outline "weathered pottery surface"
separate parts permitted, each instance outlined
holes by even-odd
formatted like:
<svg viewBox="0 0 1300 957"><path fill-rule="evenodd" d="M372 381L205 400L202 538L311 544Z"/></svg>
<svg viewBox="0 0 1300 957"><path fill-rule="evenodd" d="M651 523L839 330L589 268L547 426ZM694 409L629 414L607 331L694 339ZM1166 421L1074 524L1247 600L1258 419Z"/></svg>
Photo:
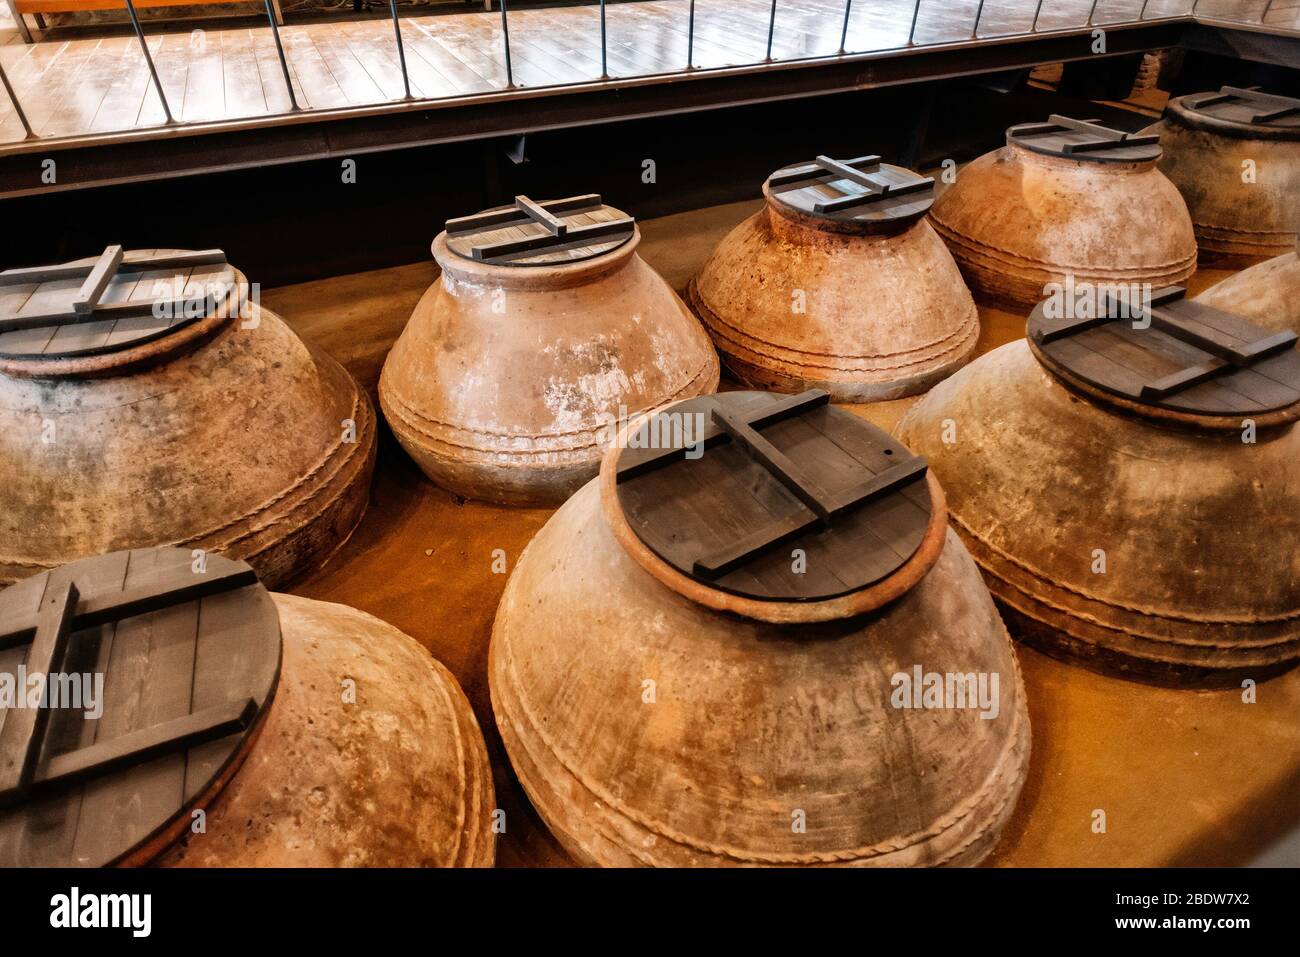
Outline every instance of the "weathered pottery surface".
<svg viewBox="0 0 1300 957"><path fill-rule="evenodd" d="M0 358L0 524L0 582L11 582L88 555L159 544L201 549L247 560L271 587L321 563L348 537L366 508L375 452L375 417L368 399L338 363L298 338L277 315L250 303L243 317L214 313L166 337L102 356Z"/></svg>
<svg viewBox="0 0 1300 957"><path fill-rule="evenodd" d="M285 642L281 679L258 742L235 775L207 810L206 834L191 834L157 859L162 866L388 867L427 866L491 866L494 860L493 785L484 742L468 701L453 676L410 637L376 618L346 606L279 594L274 596ZM355 704L344 701L345 681L355 682Z"/></svg>
<svg viewBox="0 0 1300 957"><path fill-rule="evenodd" d="M1193 222L1201 261L1222 268L1241 268L1290 251L1294 246L1300 227L1300 126L1294 122L1289 128L1210 120L1188 107L1206 93L1171 100L1163 119L1147 131L1160 133L1164 153L1158 168L1174 183L1186 201Z"/></svg>
<svg viewBox="0 0 1300 957"><path fill-rule="evenodd" d="M1242 271L1214 285L1196 297L1197 301L1240 316L1265 328L1276 330L1290 330L1300 334L1300 258L1292 251L1265 261Z"/></svg>
<svg viewBox="0 0 1300 957"><path fill-rule="evenodd" d="M385 416L402 445L431 479L461 496L514 504L557 504L597 471L602 445L618 427L618 419L672 401L716 390L719 362L703 330L673 291L638 255L639 232L609 252L564 265L496 265L477 262L449 250L445 231L432 244L443 277L424 296L385 363L378 391Z"/></svg>
<svg viewBox="0 0 1300 957"><path fill-rule="evenodd" d="M1244 443L1241 429L1200 429L1122 412L1074 393L1043 368L1024 340L994 350L935 388L904 416L896 432L902 441L927 458L946 489L952 522L973 554L1017 637L1101 671L1169 683L1222 686L1265 677L1300 659L1300 432L1288 423L1257 430L1254 443Z"/></svg>
<svg viewBox="0 0 1300 957"><path fill-rule="evenodd" d="M921 392L971 359L979 336L976 308L950 253L924 218L911 217L890 228L854 228L855 224L802 213L774 199L771 187L764 183L767 206L740 224L721 242L687 290L689 302L710 333L728 368L746 383L789 393L820 387L838 401L864 402L895 398Z"/></svg>
<svg viewBox="0 0 1300 957"><path fill-rule="evenodd" d="M975 564L938 515L928 571L906 593L868 613L821 621L818 604L787 603L763 621L735 611L746 606L694 582L669 586L671 572L650 573L652 554L641 548L634 557L609 524L616 500L609 458L601 477L576 493L537 534L512 574L496 616L489 661L493 709L514 769L539 813L575 861L600 866L923 865L976 863L989 851L1018 796L1028 762L1029 726L1016 656ZM920 665L927 671L999 674L998 716L990 720L963 708L901 710L891 706L892 676Z"/></svg>
<svg viewBox="0 0 1300 957"><path fill-rule="evenodd" d="M1047 283L1062 283L1068 274L1077 283L1110 284L1149 283L1156 287L1180 284L1196 267L1196 243L1186 205L1175 187L1152 162L1101 162L1045 155L1013 142L962 167L955 183L939 196L930 213L930 220L951 251L976 297L1017 307L1030 307L1042 298Z"/></svg>

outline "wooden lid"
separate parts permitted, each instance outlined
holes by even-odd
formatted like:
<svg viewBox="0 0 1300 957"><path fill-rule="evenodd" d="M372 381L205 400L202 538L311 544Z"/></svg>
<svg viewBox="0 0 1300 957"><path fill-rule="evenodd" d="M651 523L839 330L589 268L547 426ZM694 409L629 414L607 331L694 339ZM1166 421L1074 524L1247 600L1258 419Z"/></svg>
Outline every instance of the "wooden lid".
<svg viewBox="0 0 1300 957"><path fill-rule="evenodd" d="M689 400L647 416L622 439L615 464L617 502L630 529L657 558L682 575L709 588L764 602L820 602L865 589L896 574L919 550L931 524L933 510L926 463L876 427L849 412L829 406L827 392L814 389L793 397L759 392L732 392Z"/></svg>
<svg viewBox="0 0 1300 957"><path fill-rule="evenodd" d="M1168 287L1151 293L1150 302L1128 301L1114 291L1077 295L1075 308L1054 310L1051 299L1036 306L1026 327L1036 354L1047 368L1070 383L1125 401L1125 408L1162 417L1161 412L1224 421L1227 428L1237 428L1242 418L1300 413L1300 360L1294 331L1270 332L1238 317L1185 298L1183 287ZM1069 311L1065 318L1051 314L1057 311Z"/></svg>
<svg viewBox="0 0 1300 957"><path fill-rule="evenodd" d="M152 856L191 825L190 811L211 798L246 754L272 698L279 673L281 642L278 613L250 566L211 555L200 565L189 551L167 548L124 551L83 560L28 579L0 592L0 695L19 693L21 706L0 710L0 866L98 866L137 858L141 847L155 845ZM42 684L49 707L30 707L38 702ZM54 673L56 681L32 677Z"/></svg>
<svg viewBox="0 0 1300 957"><path fill-rule="evenodd" d="M169 336L224 307L242 300L240 281L221 250L150 252L124 252L121 246L109 246L100 257L58 265L8 270L0 274L0 357L16 359L62 358L116 352Z"/></svg>
<svg viewBox="0 0 1300 957"><path fill-rule="evenodd" d="M448 248L462 257L487 264L510 266L554 266L586 260L614 250L633 237L635 221L618 209L603 204L598 193L538 203L519 195L512 206L501 207L472 216L448 220L446 226Z"/></svg>
<svg viewBox="0 0 1300 957"><path fill-rule="evenodd" d="M918 219L928 211L934 200L934 180L901 167L881 163L879 156L870 155L841 161L819 155L814 161L783 167L768 178L764 189L773 202L784 210L832 223L860 227L863 231L904 225Z"/></svg>
<svg viewBox="0 0 1300 957"><path fill-rule="evenodd" d="M1139 163L1156 161L1161 155L1158 134L1128 133L1102 126L1095 120L1078 120L1053 114L1046 123L1029 123L1012 126L1006 131L1007 142L1040 154L1096 163Z"/></svg>
<svg viewBox="0 0 1300 957"><path fill-rule="evenodd" d="M1223 86L1218 92L1188 95L1171 102L1170 109L1182 119L1223 133L1266 138L1300 139L1300 99L1267 93L1255 88L1242 88Z"/></svg>

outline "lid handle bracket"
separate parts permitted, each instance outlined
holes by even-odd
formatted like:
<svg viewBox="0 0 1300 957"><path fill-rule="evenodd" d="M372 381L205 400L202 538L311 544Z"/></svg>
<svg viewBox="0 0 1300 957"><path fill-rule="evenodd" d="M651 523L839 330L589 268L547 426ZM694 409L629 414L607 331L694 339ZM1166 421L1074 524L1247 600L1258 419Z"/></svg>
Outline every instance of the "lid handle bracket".
<svg viewBox="0 0 1300 957"><path fill-rule="evenodd" d="M63 659L79 597L77 586L69 582L44 599L36 615L35 634L25 662L30 674L44 676L45 682L41 700L35 708L9 708L0 736L0 801L6 794L25 794L33 781L41 744L50 715L48 696L50 674Z"/></svg>

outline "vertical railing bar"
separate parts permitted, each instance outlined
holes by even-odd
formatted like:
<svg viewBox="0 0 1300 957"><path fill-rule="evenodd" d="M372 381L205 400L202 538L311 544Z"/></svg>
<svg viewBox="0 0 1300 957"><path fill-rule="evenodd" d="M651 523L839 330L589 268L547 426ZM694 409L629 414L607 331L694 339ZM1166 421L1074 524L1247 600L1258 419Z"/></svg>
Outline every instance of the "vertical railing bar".
<svg viewBox="0 0 1300 957"><path fill-rule="evenodd" d="M1043 3L1043 0L1038 0L1031 28L1031 33L1036 33Z"/></svg>
<svg viewBox="0 0 1300 957"><path fill-rule="evenodd" d="M914 36L918 20L921 0L916 0L913 15L909 32L908 43L909 47L914 45Z"/></svg>
<svg viewBox="0 0 1300 957"><path fill-rule="evenodd" d="M971 35L972 40L978 38L978 31L982 17L982 11L984 6L985 0L980 0L979 4L977 8L977 13Z"/></svg>
<svg viewBox="0 0 1300 957"><path fill-rule="evenodd" d="M1268 13L1273 5L1274 0L1267 0L1262 12L1261 13L1259 23L1264 23Z"/></svg>
<svg viewBox="0 0 1300 957"><path fill-rule="evenodd" d="M606 16L606 0L600 0L600 26L601 48L601 57L602 69L601 80L609 79L607 61L607 39Z"/></svg>
<svg viewBox="0 0 1300 957"><path fill-rule="evenodd" d="M152 78L153 83L166 117L167 123L172 125L176 122L171 112L152 57L149 50L132 0L124 0L133 26L138 39Z"/></svg>
<svg viewBox="0 0 1300 957"><path fill-rule="evenodd" d="M843 22L839 54L842 55L846 52L846 47L847 33L850 16L852 0L846 0L845 11Z"/></svg>
<svg viewBox="0 0 1300 957"><path fill-rule="evenodd" d="M5 71L2 64L0 64L0 79L18 117L25 131L27 139L37 138L33 130Z"/></svg>
<svg viewBox="0 0 1300 957"><path fill-rule="evenodd" d="M507 78L507 88L513 88L513 77L508 26L508 7L507 0L500 0L501 4L501 14L505 59Z"/></svg>
<svg viewBox="0 0 1300 957"><path fill-rule="evenodd" d="M775 17L777 5L777 0L772 0L769 21L769 28L767 38L766 53L765 62L771 62L772 58L772 51L774 32Z"/></svg>
<svg viewBox="0 0 1300 957"><path fill-rule="evenodd" d="M1087 22L1087 26L1092 26L1097 6L1098 6L1099 0L1092 0L1092 4L1090 10Z"/></svg>
<svg viewBox="0 0 1300 957"><path fill-rule="evenodd" d="M291 112L296 112L300 110L294 91L292 81L277 24L272 11L271 0L264 0L265 7L285 82L291 106Z"/></svg>
<svg viewBox="0 0 1300 957"><path fill-rule="evenodd" d="M1140 8L1139 15L1137 19L1138 23L1144 21L1145 17L1145 12L1147 8L1149 0L1143 0L1142 7Z"/></svg>
<svg viewBox="0 0 1300 957"><path fill-rule="evenodd" d="M688 18L688 44L687 71L693 69L693 47L695 12L695 0L690 0Z"/></svg>
<svg viewBox="0 0 1300 957"><path fill-rule="evenodd" d="M399 62L403 79L406 99L412 99L412 95L404 50L404 46L396 4L396 0L389 0L390 7L395 33Z"/></svg>

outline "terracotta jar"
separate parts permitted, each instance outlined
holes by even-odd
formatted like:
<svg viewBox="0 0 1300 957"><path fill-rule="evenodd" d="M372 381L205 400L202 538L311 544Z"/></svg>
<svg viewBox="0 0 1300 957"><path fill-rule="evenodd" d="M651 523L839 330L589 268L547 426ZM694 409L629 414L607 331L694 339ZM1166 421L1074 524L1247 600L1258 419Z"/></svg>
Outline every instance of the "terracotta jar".
<svg viewBox="0 0 1300 957"><path fill-rule="evenodd" d="M1196 297L1197 301L1216 308L1232 312L1266 329L1300 331L1300 241L1296 250L1270 259L1242 271L1209 288Z"/></svg>
<svg viewBox="0 0 1300 957"><path fill-rule="evenodd" d="M1030 337L990 352L932 391L905 415L897 428L900 439L926 456L948 492L952 521L980 566L1015 635L1047 651L1104 672L1170 684L1217 686L1266 677L1295 663L1300 654L1300 470L1300 362L1293 333L1272 332L1184 298L1173 288L1124 314L1114 309L1053 319L1044 303L1029 318Z"/></svg>
<svg viewBox="0 0 1300 957"><path fill-rule="evenodd" d="M721 242L687 290L689 303L708 329L728 368L744 382L787 393L818 386L839 401L865 402L921 393L970 359L979 335L976 307L949 252L924 218L934 196L934 181L870 156L841 162L826 158L777 170L763 185L767 206L740 224Z"/></svg>
<svg viewBox="0 0 1300 957"><path fill-rule="evenodd" d="M540 815L576 862L600 866L923 865L976 863L989 852L1014 805L1025 775L1030 740L1023 688L1014 652L975 565L947 525L941 487L901 445L815 391L792 397L735 392L689 401L630 425L603 462L600 476L571 497L536 536L512 573L497 614L488 659L493 710L514 770ZM971 683L960 699L941 690L966 677Z"/></svg>
<svg viewBox="0 0 1300 957"><path fill-rule="evenodd" d="M705 334L674 292L637 254L640 234L632 220L591 195L538 204L520 196L512 206L449 222L432 246L443 275L422 299L384 365L379 388L381 406L398 440L432 480L461 496L511 504L557 504L596 472L602 450L625 418L664 403L716 390L719 364Z"/></svg>
<svg viewBox="0 0 1300 957"><path fill-rule="evenodd" d="M1300 226L1300 100L1224 86L1219 92L1185 96L1170 100L1162 120L1146 131L1159 134L1165 152L1158 167L1180 190L1190 211L1202 262L1226 268L1250 265L1292 250Z"/></svg>
<svg viewBox="0 0 1300 957"><path fill-rule="evenodd" d="M1128 134L1055 115L1046 123L1015 125L1008 130L1006 146L981 157L960 170L955 183L938 197L930 213L931 222L948 246L976 297L1026 310L1047 295L1047 284L1150 284L1157 287L1185 280L1196 268L1196 244L1186 206L1174 185L1155 167L1161 151L1157 136Z"/></svg>
<svg viewBox="0 0 1300 957"><path fill-rule="evenodd" d="M484 743L467 700L452 675L409 637L375 618L348 607L266 592L249 565L213 556L203 564L177 549L143 549L86 559L30 578L0 593L0 698L11 692L0 729L0 866L136 865L245 867L424 866L489 866L494 862L493 787ZM56 677L61 698L42 725L27 704L14 708L12 695L39 674Z"/></svg>
<svg viewBox="0 0 1300 957"><path fill-rule="evenodd" d="M348 537L365 510L375 454L375 413L355 381L333 360L299 339L277 315L257 305L244 276L218 251L126 251L112 247L97 260L0 273L0 481L0 582L11 582L83 556L134 547L173 545L245 558L272 587L322 563Z"/></svg>

